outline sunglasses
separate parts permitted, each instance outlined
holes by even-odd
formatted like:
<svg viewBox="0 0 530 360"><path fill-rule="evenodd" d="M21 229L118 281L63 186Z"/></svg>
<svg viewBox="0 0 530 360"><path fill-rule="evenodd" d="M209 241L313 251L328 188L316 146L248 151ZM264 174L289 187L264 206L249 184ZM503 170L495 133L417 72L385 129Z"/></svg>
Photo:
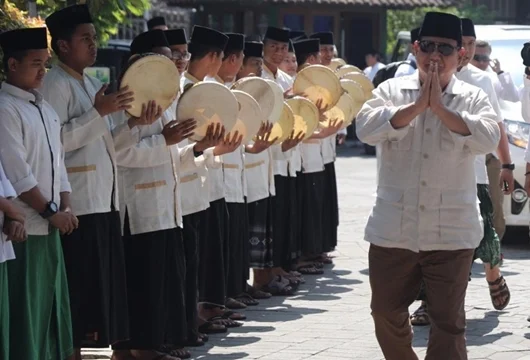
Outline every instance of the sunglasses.
<svg viewBox="0 0 530 360"><path fill-rule="evenodd" d="M490 62L490 57L487 55L474 55L473 59L478 62Z"/></svg>
<svg viewBox="0 0 530 360"><path fill-rule="evenodd" d="M444 56L449 56L453 54L458 48L449 44L445 43L439 43L432 41L431 41L424 40L419 42L419 45L420 49L423 53L430 54L434 53L436 51L440 54Z"/></svg>

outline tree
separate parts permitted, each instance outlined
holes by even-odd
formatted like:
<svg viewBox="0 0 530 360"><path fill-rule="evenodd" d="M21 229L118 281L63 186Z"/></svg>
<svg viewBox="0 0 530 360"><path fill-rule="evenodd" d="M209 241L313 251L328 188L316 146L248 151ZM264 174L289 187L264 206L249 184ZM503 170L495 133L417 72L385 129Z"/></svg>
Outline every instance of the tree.
<svg viewBox="0 0 530 360"><path fill-rule="evenodd" d="M426 7L416 8L412 10L389 10L387 13L387 54L392 52L397 40L397 36L400 31L408 31L420 26L423 19L426 13L432 11L439 11L453 14L458 16L472 19L475 24L484 24L491 23L494 18L494 13L489 10L485 5L472 5L470 1L466 1L461 5L457 7L442 8L436 7Z"/></svg>
<svg viewBox="0 0 530 360"><path fill-rule="evenodd" d="M87 1L65 0L36 0L40 17L44 18L53 12L58 10L66 6L78 3L87 3L90 9L99 38L100 42L104 43L107 42L111 35L117 34L119 25L125 25L128 21L128 15L139 16L143 16L144 12L150 8L150 0L91 0ZM21 10L27 10L27 0L11 0Z"/></svg>

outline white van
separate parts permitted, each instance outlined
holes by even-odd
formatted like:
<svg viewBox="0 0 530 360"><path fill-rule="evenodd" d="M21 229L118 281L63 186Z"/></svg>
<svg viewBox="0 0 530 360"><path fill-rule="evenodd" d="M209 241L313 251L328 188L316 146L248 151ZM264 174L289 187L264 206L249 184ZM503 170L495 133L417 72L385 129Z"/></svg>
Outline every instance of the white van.
<svg viewBox="0 0 530 360"><path fill-rule="evenodd" d="M516 168L514 173L516 181L515 190L511 196L505 196L504 211L507 227L529 227L530 221L530 201L528 195L524 189L526 166L524 155L526 145L529 141L530 125L523 120L521 112L521 102L514 103L500 100L503 115L510 145L511 156ZM525 68L520 54L524 43L530 41L530 26L520 25L475 25L477 39L488 41L492 47L491 59L499 59L502 68L505 72L509 72L516 86L522 88ZM392 55L392 61L406 60L410 50L410 33L403 31L398 34L398 41Z"/></svg>

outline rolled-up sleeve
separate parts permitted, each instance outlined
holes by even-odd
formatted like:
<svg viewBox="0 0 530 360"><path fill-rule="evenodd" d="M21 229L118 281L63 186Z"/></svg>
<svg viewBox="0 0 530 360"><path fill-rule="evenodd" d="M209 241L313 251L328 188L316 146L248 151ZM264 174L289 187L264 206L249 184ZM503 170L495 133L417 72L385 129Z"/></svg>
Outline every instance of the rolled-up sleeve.
<svg viewBox="0 0 530 360"><path fill-rule="evenodd" d="M3 192L3 197L8 198L16 197L17 195L15 190L6 175L2 165L0 161L0 180Z"/></svg>
<svg viewBox="0 0 530 360"><path fill-rule="evenodd" d="M66 192L71 193L72 191L71 186L68 179L68 176L64 160L65 156L64 146L61 146L60 168L60 192Z"/></svg>
<svg viewBox="0 0 530 360"><path fill-rule="evenodd" d="M450 132L454 142L458 146L462 146L468 148L470 152L477 155L490 153L495 151L498 145L500 138L500 131L497 119L497 114L495 113L487 96L482 90L479 90L469 111L461 111L459 114L469 129L471 134L466 136L461 135L453 132Z"/></svg>
<svg viewBox="0 0 530 360"><path fill-rule="evenodd" d="M128 117L124 111L122 111L117 113L109 115L109 119L112 137L113 137L115 150L120 151L131 147L135 145L139 142L140 138L140 133L138 125L131 129L128 123Z"/></svg>
<svg viewBox="0 0 530 360"><path fill-rule="evenodd" d="M27 192L38 185L38 183L33 174L30 166L27 162L27 154L25 146L23 142L23 132L21 122L17 117L15 111L4 107L0 109L0 160L4 167L6 177L11 183L17 195Z"/></svg>
<svg viewBox="0 0 530 360"><path fill-rule="evenodd" d="M367 101L363 106L356 119L356 132L359 139L364 143L371 145L376 145L388 141L396 142L402 140L410 130L410 125L399 129L394 128L390 122L401 107L393 105L388 94L388 82L381 84L378 88L373 91L373 98Z"/></svg>

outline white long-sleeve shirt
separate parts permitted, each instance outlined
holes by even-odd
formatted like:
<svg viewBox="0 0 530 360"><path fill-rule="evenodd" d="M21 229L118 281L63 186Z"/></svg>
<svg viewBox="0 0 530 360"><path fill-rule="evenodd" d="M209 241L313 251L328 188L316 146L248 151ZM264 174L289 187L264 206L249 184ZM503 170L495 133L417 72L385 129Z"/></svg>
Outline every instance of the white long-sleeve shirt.
<svg viewBox="0 0 530 360"><path fill-rule="evenodd" d="M18 196L37 186L45 199L54 202L60 207L60 192L72 192L64 164L64 152L61 140L59 116L38 91L26 91L4 82L0 91L0 160L3 164L6 175ZM26 216L25 226L28 235L49 235L50 226L49 222L41 217L34 209L17 198L16 203L21 207Z"/></svg>
<svg viewBox="0 0 530 360"><path fill-rule="evenodd" d="M455 75L458 79L481 89L486 93L494 111L497 114L496 119L497 123L502 124L503 118L498 99L491 77L486 73L470 64L461 69L461 71L456 73ZM486 158L485 154L481 154L476 157L474 166L476 175L477 184L488 184L489 182L486 165Z"/></svg>
<svg viewBox="0 0 530 360"><path fill-rule="evenodd" d="M418 73L411 76L390 79L374 90L374 97L365 104L356 119L357 135L362 142L372 145L381 144L381 165L378 180L377 199L365 229L365 239L377 246L407 249L415 252L424 251L474 249L478 246L483 236L483 222L480 214L477 196L474 163L476 155L489 153L495 149L501 136L495 114L486 94L480 89L453 78L442 95L442 101L449 108L459 113L471 132L467 137L450 131L429 109L403 128L395 129L390 122L401 107L415 102L421 92Z"/></svg>
<svg viewBox="0 0 530 360"><path fill-rule="evenodd" d="M4 219L5 221L4 213L0 210L0 264L9 260L15 259L15 255L11 241L7 241L7 235L3 233ZM17 196L15 191L10 182L6 176L3 167L0 161L0 198L4 198L6 199L13 198Z"/></svg>
<svg viewBox="0 0 530 360"><path fill-rule="evenodd" d="M520 100L519 95L519 89L515 85L511 76L509 72L503 72L500 74L495 73L489 66L485 72L491 77L498 99L500 99L512 102L516 102Z"/></svg>
<svg viewBox="0 0 530 360"><path fill-rule="evenodd" d="M47 72L41 90L46 101L50 103L58 114L61 126L61 135L65 151L65 162L69 180L73 189L71 200L72 206L78 215L110 212L112 201L116 209L120 208L117 183L116 150L120 150L134 145L138 140L138 128L130 129L123 113L102 117L94 107L95 94L103 87L100 81L86 74L82 76L63 64L58 64ZM121 123L116 124L113 119Z"/></svg>

